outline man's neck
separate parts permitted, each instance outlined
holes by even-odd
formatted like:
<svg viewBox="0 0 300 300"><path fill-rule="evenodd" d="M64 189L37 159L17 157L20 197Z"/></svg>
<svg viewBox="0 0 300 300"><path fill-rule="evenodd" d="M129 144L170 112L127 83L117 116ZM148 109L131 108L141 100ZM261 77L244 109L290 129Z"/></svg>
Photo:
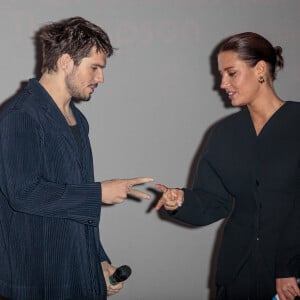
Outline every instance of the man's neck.
<svg viewBox="0 0 300 300"><path fill-rule="evenodd" d="M54 73L44 73L41 77L39 81L39 82L52 98L58 107L63 113L67 113L70 111L70 107L71 97L67 92L65 87L63 78L61 78L58 74Z"/></svg>

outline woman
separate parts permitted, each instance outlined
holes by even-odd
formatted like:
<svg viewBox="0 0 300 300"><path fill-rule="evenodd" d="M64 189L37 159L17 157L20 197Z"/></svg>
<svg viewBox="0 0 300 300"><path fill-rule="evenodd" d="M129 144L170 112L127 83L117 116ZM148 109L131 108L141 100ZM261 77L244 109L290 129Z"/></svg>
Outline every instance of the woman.
<svg viewBox="0 0 300 300"><path fill-rule="evenodd" d="M300 170L299 166L300 156L300 103L282 100L276 95L273 85L277 70L283 67L282 49L271 45L264 37L252 32L245 32L233 36L224 41L218 53L218 64L222 79L221 88L225 90L233 107L242 107L242 110L226 118L214 128L200 160L192 189L170 189L161 184L156 185L163 193L156 207L158 211L163 205L173 218L198 226L206 225L226 217L230 216L226 225L219 257L216 279L217 289L217 299L236 300L250 299L257 300L271 299L276 292L275 278L277 278L277 290L281 300L291 299L300 294L294 274L287 265L281 238L286 236L291 243L298 238L291 228L287 228L287 222L295 211L295 205L299 200ZM278 250L284 258L278 258Z"/></svg>

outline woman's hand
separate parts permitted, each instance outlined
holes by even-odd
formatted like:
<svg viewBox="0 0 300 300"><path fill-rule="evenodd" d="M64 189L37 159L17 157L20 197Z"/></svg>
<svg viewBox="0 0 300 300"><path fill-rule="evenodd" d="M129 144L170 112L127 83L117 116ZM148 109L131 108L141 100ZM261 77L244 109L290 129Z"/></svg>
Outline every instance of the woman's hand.
<svg viewBox="0 0 300 300"><path fill-rule="evenodd" d="M175 188L171 188L171 189L165 186L160 184L155 184L156 188L163 192L163 193L156 206L154 209L159 210L163 205L166 210L170 210L171 211L176 209L182 205L184 201L184 192L180 189Z"/></svg>
<svg viewBox="0 0 300 300"><path fill-rule="evenodd" d="M291 277L287 278L277 278L276 281L276 289L280 300L294 300L296 296L300 296L300 291L295 277Z"/></svg>

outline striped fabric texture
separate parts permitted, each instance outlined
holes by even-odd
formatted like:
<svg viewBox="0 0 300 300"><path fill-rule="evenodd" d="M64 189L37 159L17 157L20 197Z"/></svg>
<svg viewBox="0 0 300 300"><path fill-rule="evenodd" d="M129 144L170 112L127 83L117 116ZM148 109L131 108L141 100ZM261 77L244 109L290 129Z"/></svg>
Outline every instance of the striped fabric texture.
<svg viewBox="0 0 300 300"><path fill-rule="evenodd" d="M88 134L88 124L85 118L75 105L70 103L80 131L82 144L82 156L80 153L72 132L55 103L39 83L37 79L31 79L23 90L6 104L0 115L0 274L0 295L16 300L29 300L106 299L106 286L101 267L101 261L109 260L100 242L99 225L101 206L101 184L94 181L92 154Z"/></svg>

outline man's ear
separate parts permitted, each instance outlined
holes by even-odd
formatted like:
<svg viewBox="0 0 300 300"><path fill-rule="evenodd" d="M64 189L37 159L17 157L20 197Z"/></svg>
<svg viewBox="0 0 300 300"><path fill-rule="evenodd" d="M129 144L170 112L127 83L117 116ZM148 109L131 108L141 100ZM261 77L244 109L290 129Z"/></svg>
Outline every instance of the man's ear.
<svg viewBox="0 0 300 300"><path fill-rule="evenodd" d="M64 72L68 72L72 68L74 64L73 60L69 54L67 53L63 53L58 60L57 65L59 70L62 70Z"/></svg>

